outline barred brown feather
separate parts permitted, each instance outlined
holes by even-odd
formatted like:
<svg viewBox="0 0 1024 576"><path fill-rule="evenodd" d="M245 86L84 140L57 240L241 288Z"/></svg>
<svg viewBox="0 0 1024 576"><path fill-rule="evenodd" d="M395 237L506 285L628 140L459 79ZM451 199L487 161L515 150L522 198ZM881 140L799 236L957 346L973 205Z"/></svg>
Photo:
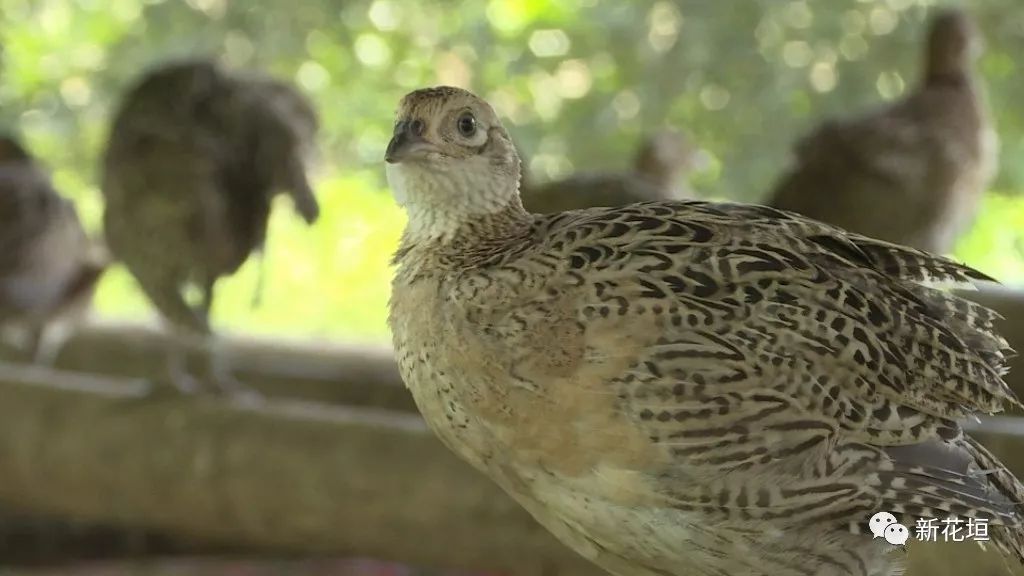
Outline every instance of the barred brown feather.
<svg viewBox="0 0 1024 576"><path fill-rule="evenodd" d="M281 193L291 197L296 211L308 225L317 221L320 209L306 174L306 157L314 151L318 120L312 104L292 85L272 78L229 71L210 59L194 58L160 64L149 70L127 91L115 114L102 163L102 190L105 202L104 231L112 253L127 268L161 316L190 343L213 344L210 316L219 280L237 272L252 255L263 255L273 201ZM170 380L182 391L198 391L202 385L190 373L187 355L176 337L167 352ZM212 379L224 390L239 394L245 388L230 375L222 356L209 354ZM191 287L201 295L195 302L185 297ZM258 282L254 300L261 297L262 282Z"/></svg>
<svg viewBox="0 0 1024 576"><path fill-rule="evenodd" d="M961 429L961 419L1019 404L1003 380L1008 345L994 330L995 313L928 284L970 284L985 277L970 268L924 252L866 238L787 212L759 206L695 201L663 201L540 215L526 213L516 193L518 158L493 110L468 92L412 92L400 106L398 130L389 150L388 177L410 215L393 286L390 321L400 370L427 422L446 445L499 484L561 540L612 573L624 575L892 576L901 572L901 559L888 554L892 546L865 533L867 520L877 511L891 511L909 524L925 516L987 519L997 548L1018 557L1024 541L1024 486ZM460 133L456 120L469 110L481 132ZM419 120L420 133L402 132Z"/></svg>

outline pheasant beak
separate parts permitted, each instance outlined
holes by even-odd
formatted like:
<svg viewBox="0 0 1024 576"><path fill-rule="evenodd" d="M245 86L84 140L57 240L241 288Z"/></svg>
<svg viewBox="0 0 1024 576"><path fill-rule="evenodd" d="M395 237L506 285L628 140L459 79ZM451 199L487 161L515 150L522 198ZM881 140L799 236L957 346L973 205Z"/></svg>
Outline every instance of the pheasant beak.
<svg viewBox="0 0 1024 576"><path fill-rule="evenodd" d="M396 124L394 134L387 147L385 158L386 162L393 164L424 157L426 153L433 148L423 137L424 127L422 120L413 120L411 121L401 121Z"/></svg>

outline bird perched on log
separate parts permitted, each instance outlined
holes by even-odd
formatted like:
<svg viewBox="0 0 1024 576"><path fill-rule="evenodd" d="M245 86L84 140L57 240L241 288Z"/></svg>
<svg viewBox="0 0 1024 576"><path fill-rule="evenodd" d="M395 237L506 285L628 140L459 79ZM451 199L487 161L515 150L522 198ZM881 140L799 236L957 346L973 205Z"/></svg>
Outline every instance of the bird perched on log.
<svg viewBox="0 0 1024 576"><path fill-rule="evenodd" d="M104 226L111 252L125 264L151 302L175 329L204 341L212 334L209 318L217 280L236 272L251 254L263 250L272 200L277 194L287 193L303 220L310 225L317 221L320 209L306 174L306 158L313 150L319 120L310 102L290 84L263 76L232 73L205 59L172 62L152 69L127 93L115 116L103 163L102 189L106 203ZM183 350L176 346L168 358L173 383L183 390L196 390L202 384L188 373ZM225 391L242 390L216 354L211 354L211 379ZM184 289L197 286L201 294L199 302L188 302Z"/></svg>
<svg viewBox="0 0 1024 576"><path fill-rule="evenodd" d="M96 284L108 265L104 249L88 237L81 224L74 204L55 190L47 173L14 137L3 134L0 138L0 325L24 341L27 356L37 363L50 365L73 327L90 307Z"/></svg>
<svg viewBox="0 0 1024 576"><path fill-rule="evenodd" d="M958 237L969 228L981 197L996 171L998 142L989 122L987 110L973 77L972 66L980 50L980 40L967 14L952 9L939 13L931 22L922 78L917 89L901 101L859 117L826 121L795 146L795 165L778 182L769 202L772 206L796 212L862 234L936 253L950 253Z"/></svg>
<svg viewBox="0 0 1024 576"><path fill-rule="evenodd" d="M527 213L518 197L519 159L492 107L466 90L442 87L414 91L403 98L386 155L388 181L409 219L398 251L389 320L401 373L427 423L448 447L499 484L563 542L615 575L886 576L903 573L893 546L869 533L869 517L886 510L913 528L915 518L955 516L988 520L994 546L1019 559L1024 551L1024 486L982 446L963 433L961 420L1020 404L1002 379L1009 345L994 329L995 312L925 284L936 280L967 284L987 277L942 257L851 233L795 214L761 206L697 201L662 201L541 215Z"/></svg>
<svg viewBox="0 0 1024 576"><path fill-rule="evenodd" d="M524 206L529 210L540 213L548 213L599 206L615 206L650 200L680 199L692 196L692 192L683 181L684 176L703 163L705 152L696 149L684 135L674 130L663 130L644 140L635 156L632 169L628 172L617 172L578 173L561 180L544 183L533 183L524 178L521 193Z"/></svg>

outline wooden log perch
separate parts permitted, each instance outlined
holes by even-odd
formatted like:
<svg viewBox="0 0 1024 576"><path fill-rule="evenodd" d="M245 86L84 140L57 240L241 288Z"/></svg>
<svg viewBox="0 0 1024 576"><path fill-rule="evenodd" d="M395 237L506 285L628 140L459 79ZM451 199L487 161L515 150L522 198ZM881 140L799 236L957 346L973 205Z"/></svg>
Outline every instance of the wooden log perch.
<svg viewBox="0 0 1024 576"><path fill-rule="evenodd" d="M45 515L4 507L0 511L0 563L5 567L53 566L93 560L133 560L157 557L186 556L196 557L221 556L243 556L258 559L267 555L261 550L209 542L202 539L177 536L131 527L78 520L70 520L59 515Z"/></svg>
<svg viewBox="0 0 1024 576"><path fill-rule="evenodd" d="M107 380L0 364L0 503L16 503L20 509L95 522L142 527L269 553L368 556L428 567L478 569L514 574L596 574L601 573L555 541L490 481L453 458L413 415L280 401L257 409L229 406L211 399L145 396L145 383ZM981 576L1008 574L997 554L983 554L971 543L912 546L912 576L972 573ZM975 432L1019 474L1024 473L1024 417L986 419Z"/></svg>
<svg viewBox="0 0 1024 576"><path fill-rule="evenodd" d="M399 374L390 347L383 345L273 339L231 335L223 335L223 350L236 377L268 395L416 413L416 408ZM165 358L169 335L154 325L93 321L77 332L61 350L55 366L63 370L162 381L166 379Z"/></svg>
<svg viewBox="0 0 1024 576"><path fill-rule="evenodd" d="M147 398L144 383L106 380L7 365L0 367L0 501L40 513L142 527L290 553L368 556L428 567L496 570L511 574L591 574L595 569L557 542L491 482L449 454L414 415L279 401L256 410L229 406L214 400L172 396Z"/></svg>
<svg viewBox="0 0 1024 576"><path fill-rule="evenodd" d="M367 410L277 400L258 410L227 406L213 399L146 398L147 382L116 377L162 378L165 335L152 328L99 323L85 328L63 351L58 366L108 375L89 377L35 368L0 366L0 500L30 511L114 525L137 526L204 542L282 553L372 556L426 566L498 570L516 574L544 572L599 573L556 542L490 482L454 458L423 428L386 347L291 343L229 336L226 347L240 376L271 395L301 397L396 411ZM980 555L972 545L962 544L915 546L911 574L952 574L950 566L979 575L1008 573L996 555ZM997 309L1007 318L999 326L1015 348L1024 352L1024 292L997 287L962 294ZM1024 474L1024 423L1002 418L984 422L985 441L1019 474ZM1018 357L1008 380L1024 398L1024 366Z"/></svg>
<svg viewBox="0 0 1024 576"><path fill-rule="evenodd" d="M385 345L360 345L331 342L295 341L224 335L224 349L237 376L267 395L410 412L416 412L415 406L399 375L390 348ZM164 357L168 336L162 331L150 325L103 322L93 322L78 332L61 351L56 367L71 371L160 380L164 378ZM960 291L960 295L994 308L1006 318L1000 324L1000 329L1021 356L1014 360L1007 380L1013 389L1024 399L1024 290L987 285L976 291Z"/></svg>
<svg viewBox="0 0 1024 576"><path fill-rule="evenodd" d="M510 574L597 574L596 570L557 543L498 488L449 454L413 415L281 401L257 409L229 406L211 399L145 396L146 383L85 377L39 369L0 365L0 503L17 503L18 509L114 525L135 526L266 553L369 556L428 567L494 570ZM912 546L913 575L1006 574L1002 560L967 543ZM987 418L975 431L1016 473L1024 475L1024 418Z"/></svg>

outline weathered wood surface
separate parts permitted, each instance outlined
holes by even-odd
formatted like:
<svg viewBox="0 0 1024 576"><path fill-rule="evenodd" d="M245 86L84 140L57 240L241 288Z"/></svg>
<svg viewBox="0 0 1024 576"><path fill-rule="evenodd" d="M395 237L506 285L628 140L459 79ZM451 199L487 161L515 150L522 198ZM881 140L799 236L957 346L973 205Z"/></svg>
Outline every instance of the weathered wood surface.
<svg viewBox="0 0 1024 576"><path fill-rule="evenodd" d="M369 555L429 566L499 570L514 573L595 571L558 544L491 483L455 459L424 430L386 347L295 343L229 337L227 348L241 377L271 395L327 401L334 406L277 399L258 409L233 408L211 398L145 397L150 385L141 379L162 377L163 333L141 326L93 324L74 338L62 352L58 366L138 379L86 377L34 368L0 366L0 502L17 502L30 510L104 523L141 526L206 542L284 552ZM982 554L971 544L913 545L911 574L1004 574L1006 567L995 554ZM964 295L990 305L1007 317L1000 326L1015 348L1024 351L1024 292L988 286ZM1019 474L1024 474L1024 419L986 420L986 441ZM1024 367L1017 358L1009 381L1024 398Z"/></svg>
<svg viewBox="0 0 1024 576"><path fill-rule="evenodd" d="M224 337L224 349L238 377L268 395L411 412L416 410L411 398L401 381L390 348L385 345L335 343L233 336ZM138 324L96 322L86 326L68 342L58 358L57 367L67 370L109 375L164 379L163 361L167 335L156 327ZM999 326L1014 348L1024 354L1024 290L988 285L977 291L963 291L962 295L992 307L1006 317ZM1015 359L1007 382L1024 398L1024 356Z"/></svg>
<svg viewBox="0 0 1024 576"><path fill-rule="evenodd" d="M226 334L223 338L222 351L229 360L236 377L268 395L411 412L417 410L399 375L390 347L383 345L261 338ZM165 358L168 335L155 325L102 321L94 321L86 325L71 338L60 352L55 366L63 370L123 377L136 377L162 381L166 379Z"/></svg>
<svg viewBox="0 0 1024 576"><path fill-rule="evenodd" d="M7 506L0 508L0 563L4 568L67 565L90 561L140 561L158 557L206 557L213 556L244 557L258 559L268 557L265 550L235 546L149 530L120 525L111 522L101 523L65 518L58 514L44 515Z"/></svg>
<svg viewBox="0 0 1024 576"><path fill-rule="evenodd" d="M23 509L95 521L141 526L207 539L292 552L378 557L421 566L495 570L513 574L592 574L591 567L555 541L491 482L456 459L427 431L419 418L411 414L281 401L254 408L234 407L210 398L146 397L146 384L85 377L3 365L0 374L0 503L16 503Z"/></svg>
<svg viewBox="0 0 1024 576"><path fill-rule="evenodd" d="M513 574L592 574L596 571L551 538L493 484L450 455L411 414L280 401L258 408L232 407L212 399L144 396L147 386L140 382L106 380L0 365L0 502L17 503L23 509L106 523L123 523L218 542L289 553L371 556L425 566L492 570ZM963 574L949 567L970 565L972 574L987 575L1004 564L994 555L983 556L970 544L945 544L932 551L914 546L915 574ZM984 422L983 439L1019 473L1024 473L1024 418L1001 418Z"/></svg>

